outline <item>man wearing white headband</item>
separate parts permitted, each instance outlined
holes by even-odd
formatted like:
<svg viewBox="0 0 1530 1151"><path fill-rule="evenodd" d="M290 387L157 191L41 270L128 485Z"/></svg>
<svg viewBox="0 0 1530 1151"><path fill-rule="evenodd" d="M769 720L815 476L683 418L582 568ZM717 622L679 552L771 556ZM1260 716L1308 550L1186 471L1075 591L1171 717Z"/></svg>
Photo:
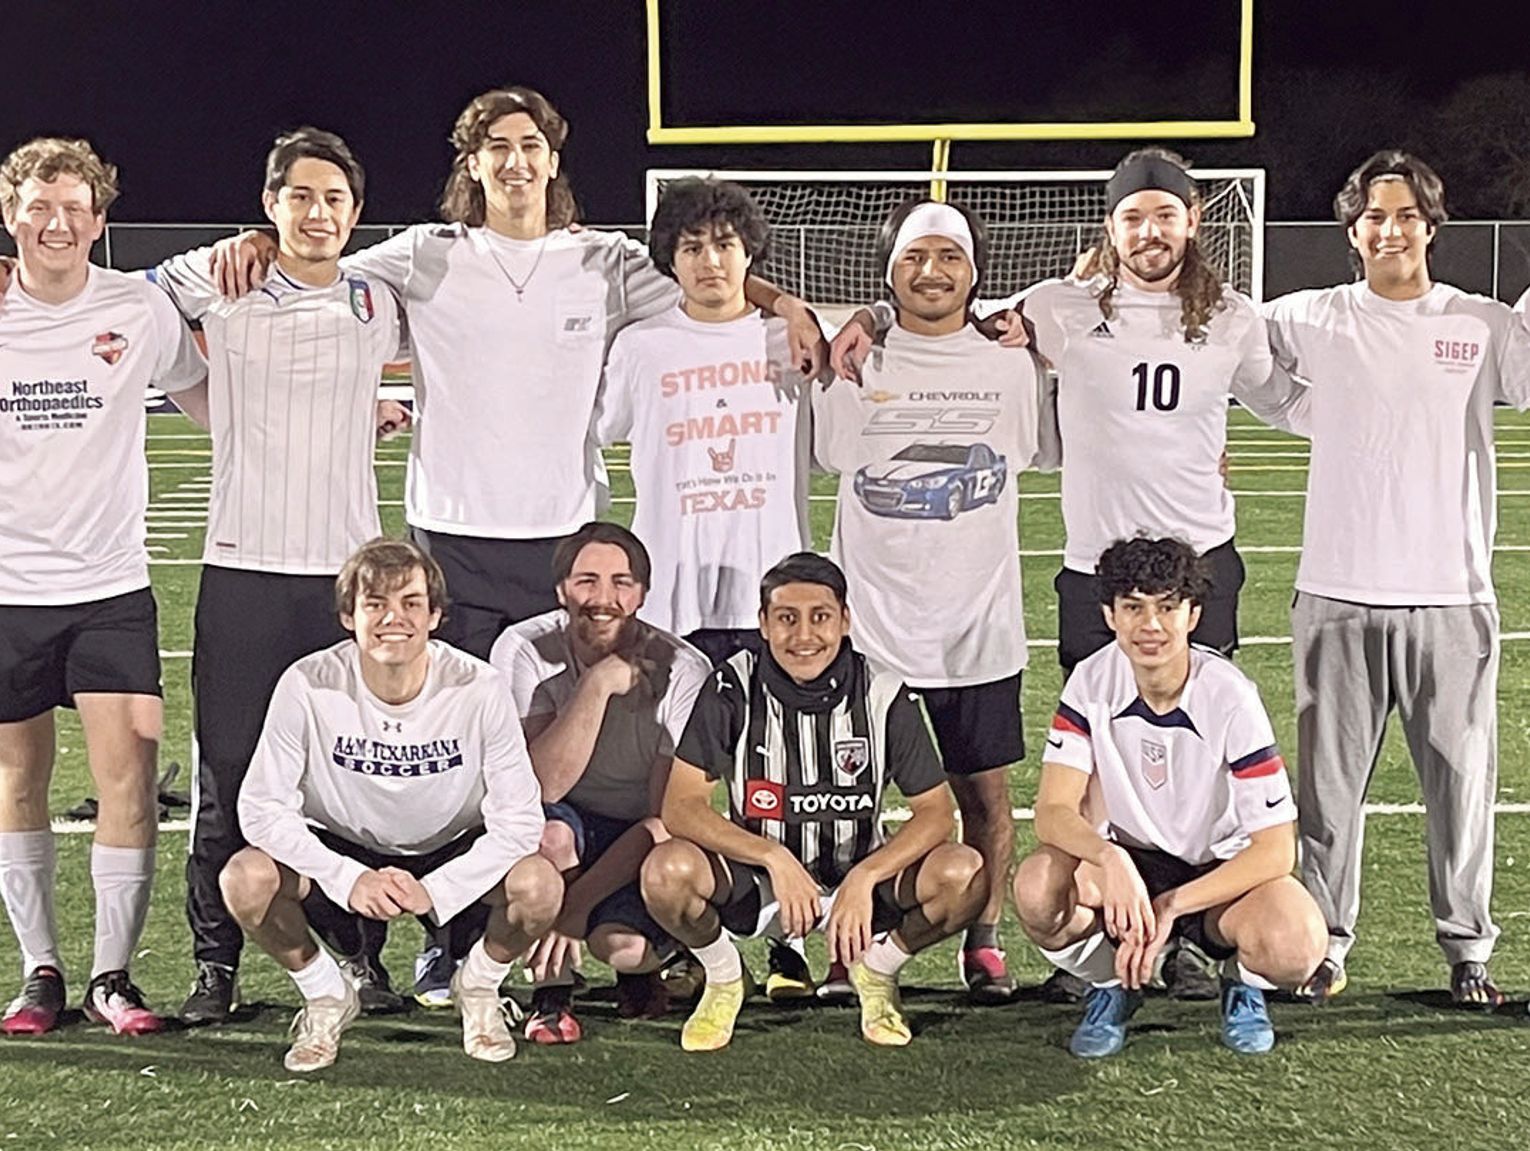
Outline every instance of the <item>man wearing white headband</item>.
<svg viewBox="0 0 1530 1151"><path fill-rule="evenodd" d="M969 309L986 262L986 236L980 221L964 208L916 200L900 206L884 224L880 245L897 320L863 374L862 387L834 387L815 396L815 455L824 466L841 474L831 556L845 569L856 613L855 642L871 661L895 670L920 693L962 813L963 840L982 854L989 890L984 911L966 935L961 954L961 972L975 1002L1004 1002L1015 991L996 935L1014 843L1006 767L1024 757L1019 698L1026 648L1021 596L1016 476L1039 459L1040 373L1033 359L988 341L971 326Z"/></svg>

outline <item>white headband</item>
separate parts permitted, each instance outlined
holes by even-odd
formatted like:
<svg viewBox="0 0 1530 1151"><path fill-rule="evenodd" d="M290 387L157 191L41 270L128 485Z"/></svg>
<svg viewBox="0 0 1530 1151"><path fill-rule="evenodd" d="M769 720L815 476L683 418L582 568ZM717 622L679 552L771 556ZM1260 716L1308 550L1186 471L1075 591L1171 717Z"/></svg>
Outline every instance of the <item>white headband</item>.
<svg viewBox="0 0 1530 1151"><path fill-rule="evenodd" d="M963 250L976 274L976 265L973 237L966 218L949 204L929 202L921 204L912 210L900 226L888 258L886 277L890 284L894 264L905 248L917 240L934 234L952 240Z"/></svg>

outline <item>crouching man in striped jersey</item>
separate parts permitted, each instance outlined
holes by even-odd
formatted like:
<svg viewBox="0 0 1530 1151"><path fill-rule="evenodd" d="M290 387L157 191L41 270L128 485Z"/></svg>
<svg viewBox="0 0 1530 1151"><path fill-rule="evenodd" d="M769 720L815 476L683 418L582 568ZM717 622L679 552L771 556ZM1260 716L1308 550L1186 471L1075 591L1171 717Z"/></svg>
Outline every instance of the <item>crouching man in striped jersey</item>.
<svg viewBox="0 0 1530 1151"><path fill-rule="evenodd" d="M1097 562L1097 582L1104 615L1117 641L1080 662L1067 681L1046 744L1034 826L1041 845L1018 869L1013 889L1022 926L1051 962L1090 984L1084 1018L1072 1037L1069 1050L1082 1059L1119 1052L1155 960L1172 937L1188 938L1214 959L1224 960L1222 1041L1239 1054L1268 1052L1275 1040L1261 989L1303 984L1323 958L1328 933L1317 905L1291 873L1295 862L1295 804L1267 715L1253 683L1218 652L1188 645L1209 586L1207 561L1181 540L1139 538L1111 545Z"/></svg>
<svg viewBox="0 0 1530 1151"><path fill-rule="evenodd" d="M551 926L562 902L563 883L552 863L536 853L544 825L539 792L507 683L491 665L431 638L445 607L445 580L437 563L411 543L377 538L350 557L338 578L336 598L341 623L355 638L301 658L280 677L237 810L249 846L235 854L220 875L224 901L247 935L291 974L305 1000L284 1062L288 1070L306 1073L334 1063L341 1034L360 1012L358 993L334 958L315 943L309 925L358 914L383 922L410 913L443 925L480 900L490 905L488 927L452 980L469 1056L488 1061L508 1060L516 1050L501 1007L499 988L512 962Z"/></svg>
<svg viewBox="0 0 1530 1151"><path fill-rule="evenodd" d="M873 671L850 644L845 575L833 562L812 553L798 553L777 564L762 580L760 624L766 647L758 658L745 650L719 665L698 698L677 751L663 801L663 822L674 838L655 847L641 869L642 894L654 918L692 951L705 970L706 989L680 1037L686 1051L715 1050L728 1045L747 986L741 958L729 935L751 937L778 926L788 937L823 931L832 961L845 963L860 1001L862 1034L875 1045L903 1046L912 1038L898 996L897 973L912 955L973 922L988 892L981 857L974 849L949 841L954 828L953 800L918 697L894 674ZM880 824L886 784L895 783L908 800L912 817L896 835L884 839ZM727 785L729 814L714 812L710 797L719 781Z"/></svg>

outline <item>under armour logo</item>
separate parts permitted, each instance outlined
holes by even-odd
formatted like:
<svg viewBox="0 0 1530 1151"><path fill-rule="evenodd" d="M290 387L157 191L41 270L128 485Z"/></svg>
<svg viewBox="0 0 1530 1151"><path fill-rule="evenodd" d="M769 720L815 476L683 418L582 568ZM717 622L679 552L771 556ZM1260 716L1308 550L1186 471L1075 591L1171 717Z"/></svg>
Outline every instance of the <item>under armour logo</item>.
<svg viewBox="0 0 1530 1151"><path fill-rule="evenodd" d="M402 729L402 722L398 721L390 722L384 719L381 723L382 730L385 732L392 731L401 733Z"/></svg>

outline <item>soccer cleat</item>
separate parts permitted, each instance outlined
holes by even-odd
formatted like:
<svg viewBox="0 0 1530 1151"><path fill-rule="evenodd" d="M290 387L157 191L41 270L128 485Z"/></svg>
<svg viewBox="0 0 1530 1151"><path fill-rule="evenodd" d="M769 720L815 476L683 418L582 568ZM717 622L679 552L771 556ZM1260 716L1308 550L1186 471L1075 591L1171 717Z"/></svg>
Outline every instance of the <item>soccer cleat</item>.
<svg viewBox="0 0 1530 1151"><path fill-rule="evenodd" d="M515 1056L517 1047L509 1025L514 1010L505 1006L498 987L486 988L463 987L461 969L452 976L450 989L463 1023L463 1049L470 1057L487 1062L503 1062Z"/></svg>
<svg viewBox="0 0 1530 1151"><path fill-rule="evenodd" d="M99 974L92 979L87 989L84 1002L84 1013L90 1021L107 1024L118 1035L137 1035L155 1033L163 1030L163 1020L146 1007L142 993L131 981L126 971L120 969Z"/></svg>
<svg viewBox="0 0 1530 1151"><path fill-rule="evenodd" d="M234 967L214 962L198 960L195 984L180 1008L179 1017L185 1025L192 1026L224 1023L239 1004L237 973Z"/></svg>
<svg viewBox="0 0 1530 1151"><path fill-rule="evenodd" d="M771 940L768 951L768 972L765 984L765 996L773 1003L793 1002L814 998L815 988L808 963L804 955L788 944L777 940Z"/></svg>
<svg viewBox="0 0 1530 1151"><path fill-rule="evenodd" d="M1100 1058L1116 1054L1124 1047L1126 1036L1126 1024L1141 1005L1141 995L1127 990L1119 985L1104 987L1092 987L1086 996L1084 1017L1070 1038L1069 1051L1078 1058Z"/></svg>
<svg viewBox="0 0 1530 1151"><path fill-rule="evenodd" d="M1187 1001L1214 1000L1221 994L1219 964L1209 958L1199 946L1181 938L1165 960L1162 969L1163 982L1168 995L1173 999Z"/></svg>
<svg viewBox="0 0 1530 1151"><path fill-rule="evenodd" d="M20 993L8 1006L0 1023L0 1033L19 1035L38 1035L52 1030L57 1026L66 1002L63 975L57 968L50 966L38 966L27 975Z"/></svg>
<svg viewBox="0 0 1530 1151"><path fill-rule="evenodd" d="M848 968L848 978L859 999L862 1035L867 1041L878 1046L907 1046L911 1041L912 1035L903 1012L897 979L871 971L860 961Z"/></svg>
<svg viewBox="0 0 1530 1151"><path fill-rule="evenodd" d="M718 1050L728 1045L732 1038L734 1027L746 993L746 980L742 978L725 983L709 983L704 987L700 1000L682 1028L681 1045L683 1050L692 1052Z"/></svg>
<svg viewBox="0 0 1530 1151"><path fill-rule="evenodd" d="M701 965L687 952L681 950L658 974L670 1001L689 1001L697 997L705 985L705 972Z"/></svg>
<svg viewBox="0 0 1530 1151"><path fill-rule="evenodd" d="M958 952L958 972L966 986L969 1002L981 1005L997 1005L1006 1003L1013 999L1017 992L1016 982L1007 969L1004 952L996 947L980 947Z"/></svg>
<svg viewBox="0 0 1530 1151"><path fill-rule="evenodd" d="M1268 1014L1264 995L1261 990L1249 984L1237 981L1225 981L1221 989L1222 1021L1222 1040L1225 1046L1241 1055L1262 1054L1271 1050L1275 1043L1275 1032Z"/></svg>
<svg viewBox="0 0 1530 1151"><path fill-rule="evenodd" d="M1341 993L1347 986L1347 976L1343 967L1330 958L1324 958L1309 978L1292 991L1292 998L1320 1006Z"/></svg>
<svg viewBox="0 0 1530 1151"><path fill-rule="evenodd" d="M1483 963L1467 961L1453 965L1451 971L1450 993L1454 1004L1465 1008L1486 1011L1491 1011L1504 1004L1505 996L1493 981Z"/></svg>
<svg viewBox="0 0 1530 1151"><path fill-rule="evenodd" d="M368 1016L397 1014L408 1010L408 1001L392 989L389 975L379 960L365 954L343 959L340 964L343 972L357 989L361 1013Z"/></svg>
<svg viewBox="0 0 1530 1151"><path fill-rule="evenodd" d="M1040 997L1044 1002L1060 1004L1072 1004L1082 1002L1090 990L1089 984L1072 973L1059 968L1054 970L1050 976L1040 985L1039 992Z"/></svg>
<svg viewBox="0 0 1530 1151"><path fill-rule="evenodd" d="M658 1019L667 1014L669 1007L669 993L656 972L641 974L618 973L616 977L617 1011L619 1017L626 1019Z"/></svg>
<svg viewBox="0 0 1530 1151"><path fill-rule="evenodd" d="M533 995L531 1013L526 1022L524 1031L526 1038L540 1045L554 1045L576 1043L582 1038L582 1028L571 1009L572 989L566 985L538 987Z"/></svg>
<svg viewBox="0 0 1530 1151"><path fill-rule="evenodd" d="M419 1005L428 1009L446 1009L453 1006L450 987L453 975L460 963L453 960L447 950L440 946L431 946L417 954L414 963L414 977L413 997Z"/></svg>
<svg viewBox="0 0 1530 1151"><path fill-rule="evenodd" d="M855 1000L855 990L850 981L847 970L844 964L836 962L831 964L825 978L819 985L816 992L817 999L823 1003L833 1005L845 1005Z"/></svg>
<svg viewBox="0 0 1530 1151"><path fill-rule="evenodd" d="M283 1060L285 1068L291 1072L306 1073L323 1069L333 1064L338 1054L341 1035L361 1014L360 993L353 983L346 979L342 998L323 997L307 1001L294 1018L289 1031L293 1041Z"/></svg>

